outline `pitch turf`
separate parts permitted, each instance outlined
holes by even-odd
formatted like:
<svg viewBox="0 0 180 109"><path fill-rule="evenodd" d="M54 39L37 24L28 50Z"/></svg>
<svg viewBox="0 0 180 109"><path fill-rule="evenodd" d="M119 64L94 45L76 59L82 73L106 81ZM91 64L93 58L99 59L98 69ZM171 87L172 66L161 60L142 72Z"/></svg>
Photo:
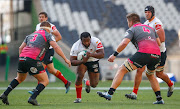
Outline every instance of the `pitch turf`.
<svg viewBox="0 0 180 109"><path fill-rule="evenodd" d="M28 97L29 99L30 94L27 93L28 89L20 89L22 90L17 89L12 91L13 92L9 94L9 98L10 105L8 106L4 105L0 100L0 109L41 109L93 109L179 109L180 105L180 90L175 90L173 95L169 99L166 95L168 90L161 90L161 93L165 103L164 105L155 105L151 104L155 101L155 96L152 90L139 90L138 95L138 99L136 100L131 100L127 99L124 95L131 92L131 90L117 90L114 95L111 101L107 101L103 98L99 97L95 92L100 90L91 90L91 92L87 94L83 88L82 93L82 103L77 104L73 103L76 97L76 93L74 89L74 83L72 83L71 89L68 94L65 94L65 89L57 90L59 89L48 89L51 87L64 87L64 85L62 82L58 81L59 82L51 83L49 84L47 89L46 89L38 96L37 100L40 104L42 106L33 106L27 103ZM17 87L29 87L33 88L38 83L34 82L25 82L21 84ZM131 81L123 81L120 87L131 87L133 86L133 82ZM108 81L104 82L100 82L97 88L102 87L109 87L111 85L111 81ZM4 91L3 87L7 87L10 82L0 82L0 94ZM148 81L143 81L140 87L150 87L150 85ZM167 87L165 83L161 83L160 86L163 87ZM180 87L180 83L176 83L175 85L176 87ZM108 88L107 89L104 90L108 90Z"/></svg>

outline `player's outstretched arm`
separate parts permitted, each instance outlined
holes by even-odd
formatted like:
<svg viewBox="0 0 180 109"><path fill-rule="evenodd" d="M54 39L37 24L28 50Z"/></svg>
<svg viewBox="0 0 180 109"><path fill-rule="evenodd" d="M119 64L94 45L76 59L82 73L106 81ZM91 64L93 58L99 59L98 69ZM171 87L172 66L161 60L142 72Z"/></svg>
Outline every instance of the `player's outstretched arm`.
<svg viewBox="0 0 180 109"><path fill-rule="evenodd" d="M70 68L71 64L71 63L66 57L61 49L55 41L50 41L50 44L54 49L57 54L62 57L69 66Z"/></svg>
<svg viewBox="0 0 180 109"><path fill-rule="evenodd" d="M55 30L52 32L51 32L55 37L56 42L57 42L62 39L62 37L59 31L57 29Z"/></svg>
<svg viewBox="0 0 180 109"><path fill-rule="evenodd" d="M117 49L116 52L119 53L124 50L125 47L129 44L130 40L131 39L125 38L124 38L122 42L119 44ZM116 57L117 56L114 56L113 54L109 56L108 61L110 62L114 62L114 61Z"/></svg>

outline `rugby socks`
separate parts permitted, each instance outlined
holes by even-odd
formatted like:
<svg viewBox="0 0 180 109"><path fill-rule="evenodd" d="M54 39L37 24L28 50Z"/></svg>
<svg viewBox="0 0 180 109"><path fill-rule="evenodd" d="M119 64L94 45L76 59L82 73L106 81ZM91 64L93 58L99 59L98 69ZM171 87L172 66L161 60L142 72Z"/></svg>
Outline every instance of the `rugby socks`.
<svg viewBox="0 0 180 109"><path fill-rule="evenodd" d="M13 79L4 93L7 97L8 95L19 83L15 78L14 81Z"/></svg>
<svg viewBox="0 0 180 109"><path fill-rule="evenodd" d="M116 90L117 89L111 88L110 88L108 92L109 95L113 95Z"/></svg>
<svg viewBox="0 0 180 109"><path fill-rule="evenodd" d="M162 100L161 93L160 91L156 91L155 93L157 101L158 101Z"/></svg>
<svg viewBox="0 0 180 109"><path fill-rule="evenodd" d="M43 84L39 83L34 91L34 95L33 93L31 97L32 99L36 99L36 98L40 93L40 92L44 90L45 86Z"/></svg>
<svg viewBox="0 0 180 109"><path fill-rule="evenodd" d="M82 87L82 83L81 85L75 85L76 89L76 92L77 98L81 98Z"/></svg>
<svg viewBox="0 0 180 109"><path fill-rule="evenodd" d="M139 88L135 88L134 86L133 92L137 95L138 89Z"/></svg>
<svg viewBox="0 0 180 109"><path fill-rule="evenodd" d="M67 80L59 70L57 70L56 74L54 75L65 83L63 84L67 84L68 81Z"/></svg>
<svg viewBox="0 0 180 109"><path fill-rule="evenodd" d="M168 84L168 85L170 88L173 84L174 83L170 80Z"/></svg>

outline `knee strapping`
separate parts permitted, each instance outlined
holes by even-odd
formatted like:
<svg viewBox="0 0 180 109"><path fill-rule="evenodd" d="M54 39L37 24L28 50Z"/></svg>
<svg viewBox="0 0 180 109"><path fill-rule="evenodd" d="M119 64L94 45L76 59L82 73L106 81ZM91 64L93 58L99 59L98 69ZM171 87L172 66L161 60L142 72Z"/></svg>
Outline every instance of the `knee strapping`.
<svg viewBox="0 0 180 109"><path fill-rule="evenodd" d="M123 65L125 66L128 72L130 72L134 70L129 61L127 60L126 60Z"/></svg>
<svg viewBox="0 0 180 109"><path fill-rule="evenodd" d="M146 72L148 75L153 75L154 73L154 71L147 69Z"/></svg>
<svg viewBox="0 0 180 109"><path fill-rule="evenodd" d="M155 71L160 72L164 70L164 66L162 66L155 69L157 70Z"/></svg>

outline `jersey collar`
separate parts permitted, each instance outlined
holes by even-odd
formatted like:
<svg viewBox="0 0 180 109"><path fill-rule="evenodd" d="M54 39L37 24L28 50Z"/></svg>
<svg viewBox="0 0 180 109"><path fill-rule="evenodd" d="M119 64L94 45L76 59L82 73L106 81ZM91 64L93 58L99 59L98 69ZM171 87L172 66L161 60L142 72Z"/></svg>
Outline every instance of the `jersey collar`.
<svg viewBox="0 0 180 109"><path fill-rule="evenodd" d="M148 21L150 22L154 20L155 18L155 16L154 16L149 20Z"/></svg>

